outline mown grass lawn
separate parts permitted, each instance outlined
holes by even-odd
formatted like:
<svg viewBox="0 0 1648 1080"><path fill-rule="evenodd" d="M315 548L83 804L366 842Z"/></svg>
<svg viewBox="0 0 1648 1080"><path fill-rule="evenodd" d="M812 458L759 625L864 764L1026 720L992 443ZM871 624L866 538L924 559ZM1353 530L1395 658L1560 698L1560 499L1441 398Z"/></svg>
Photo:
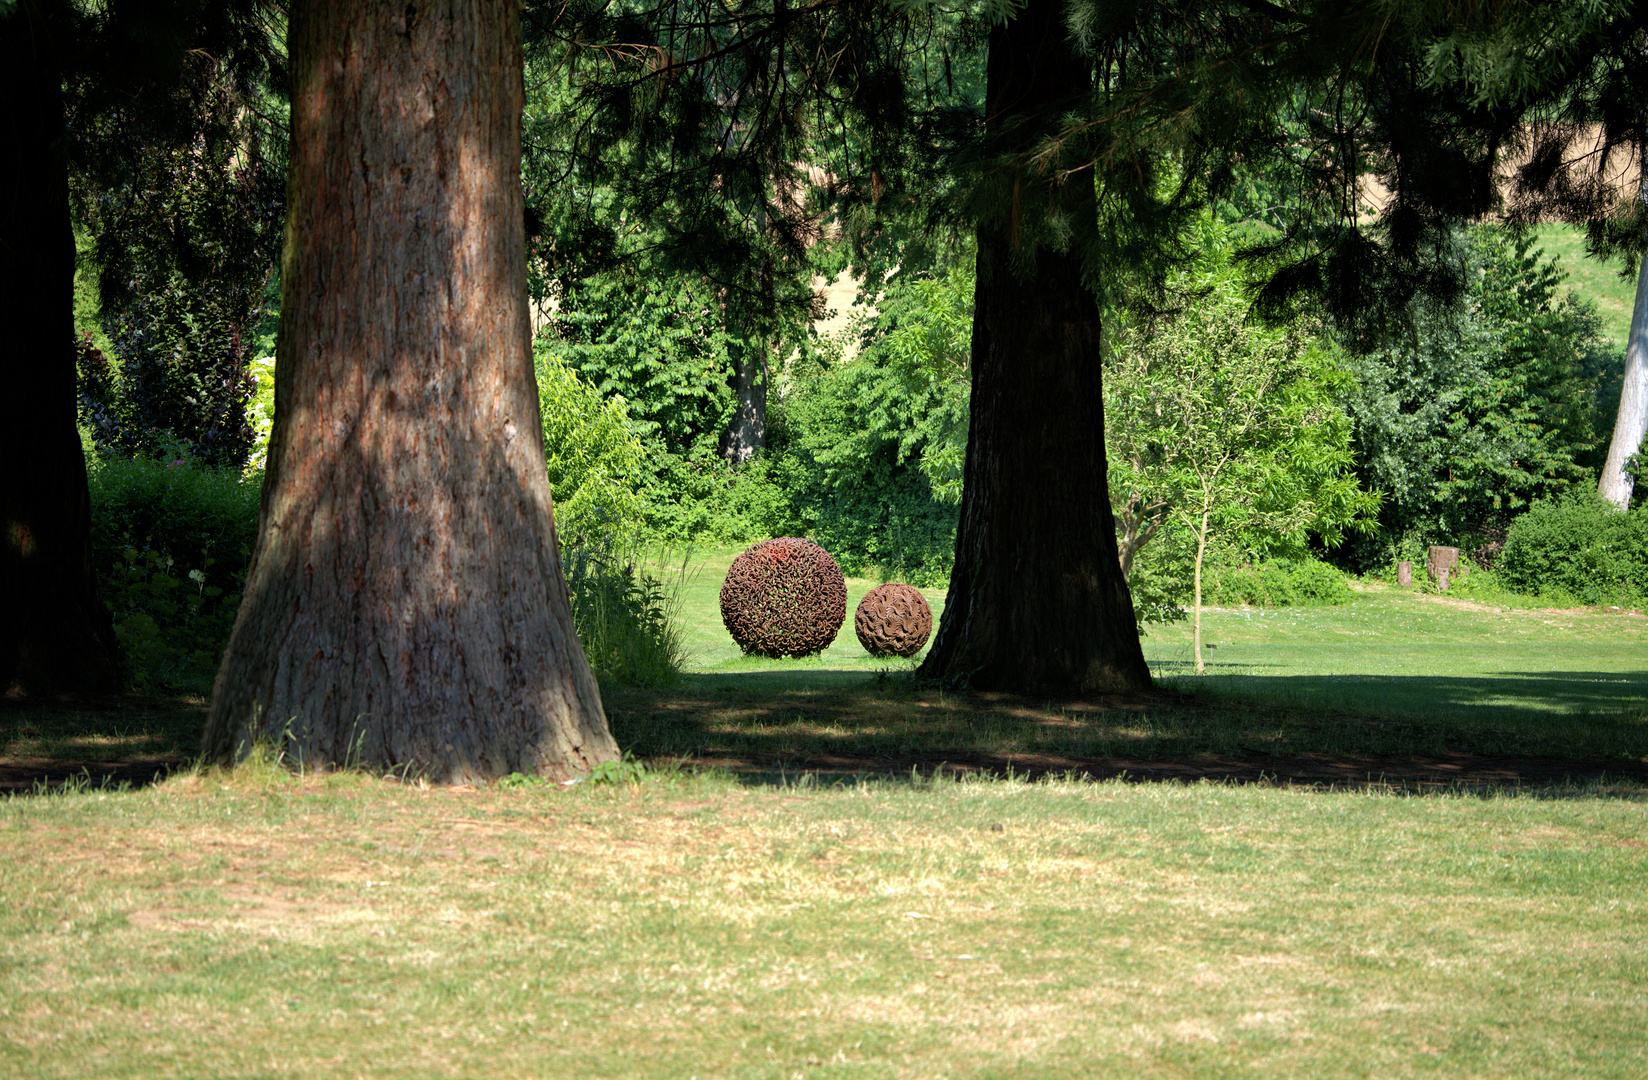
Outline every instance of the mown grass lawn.
<svg viewBox="0 0 1648 1080"><path fill-rule="evenodd" d="M1214 785L985 781L742 784L724 776L656 775L637 785L436 791L364 777L298 778L258 769L177 778L140 792L62 794L0 802L0 1074L24 1077L499 1077L1569 1076L1639 1077L1648 1047L1648 964L1642 945L1648 865L1642 788L1594 786L1505 795L1407 795Z"/></svg>
<svg viewBox="0 0 1648 1080"><path fill-rule="evenodd" d="M720 627L715 598L730 549L697 553L679 580L679 603L692 661L678 686L606 692L619 741L648 766L621 782L441 789L358 774L301 777L259 762L228 773L188 768L202 703L140 699L0 708L0 765L14 777L96 765L83 781L0 799L0 1077L488 1077L1641 1076L1648 1056L1648 643L1641 613L1500 606L1374 586L1342 608L1208 613L1209 676L1193 676L1185 627L1153 627L1145 647L1162 692L1047 702L916 685L908 668L864 655L848 627L824 656L799 662L743 658ZM171 778L131 790L97 790L96 773L140 780L170 762ZM850 604L875 582L850 580Z"/></svg>

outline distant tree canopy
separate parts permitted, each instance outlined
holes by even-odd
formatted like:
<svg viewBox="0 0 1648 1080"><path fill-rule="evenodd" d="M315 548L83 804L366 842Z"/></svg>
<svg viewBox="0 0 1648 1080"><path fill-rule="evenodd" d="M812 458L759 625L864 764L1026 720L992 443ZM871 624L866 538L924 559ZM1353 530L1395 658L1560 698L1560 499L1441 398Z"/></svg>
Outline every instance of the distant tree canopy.
<svg viewBox="0 0 1648 1080"><path fill-rule="evenodd" d="M1459 242L1470 271L1464 293L1452 308L1420 302L1408 331L1351 360L1355 382L1346 399L1354 424L1359 472L1369 486L1388 493L1379 535L1355 542L1350 560L1356 569L1374 569L1430 543L1457 542L1471 536L1502 539L1511 519L1535 502L1587 483L1597 474L1613 416L1604 391L1618 364L1602 340L1595 308L1561 292L1556 264L1538 255L1527 238L1518 240L1486 225L1462 234Z"/></svg>

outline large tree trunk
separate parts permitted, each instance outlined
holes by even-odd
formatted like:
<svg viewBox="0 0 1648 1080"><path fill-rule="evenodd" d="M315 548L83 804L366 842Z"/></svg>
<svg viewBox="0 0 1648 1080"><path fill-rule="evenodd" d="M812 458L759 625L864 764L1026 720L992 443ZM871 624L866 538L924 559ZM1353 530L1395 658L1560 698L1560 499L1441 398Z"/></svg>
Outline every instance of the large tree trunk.
<svg viewBox="0 0 1648 1080"><path fill-rule="evenodd" d="M291 15L292 137L275 415L256 547L241 609L216 685L205 737L205 752L219 760L241 756L259 738L304 764L407 768L441 782L485 778L516 772L561 778L616 756L595 681L574 633L558 556L530 356L519 162L523 92L517 6L512 0L300 2Z"/></svg>
<svg viewBox="0 0 1648 1080"><path fill-rule="evenodd" d="M0 690L18 686L26 691L104 691L118 686L118 654L110 613L98 598L89 545L90 514L86 467L76 426L76 388L73 343L73 281L75 250L69 211L61 69L56 59L67 14L52 1L22 0L0 18L0 246L0 324L6 336L0 350Z"/></svg>
<svg viewBox="0 0 1648 1080"><path fill-rule="evenodd" d="M1027 168L1013 181L1014 210L978 227L979 269L973 330L971 420L954 568L941 625L920 674L981 688L1057 696L1150 686L1126 584L1120 569L1106 481L1099 313L1076 254L1024 248L1019 218L1054 200L1076 229L1090 228L1096 211L1090 173L1080 171L1050 194ZM1010 152L1028 150L1064 108L1090 96L1090 67L1070 47L1059 0L1030 0L1028 6L990 38L987 80L987 126Z"/></svg>
<svg viewBox="0 0 1648 1080"><path fill-rule="evenodd" d="M1599 493L1622 510L1629 509L1634 486L1633 477L1624 470L1627 460L1642 448L1648 428L1648 257L1644 257L1640 268L1626 355L1623 386L1612 436L1599 484Z"/></svg>

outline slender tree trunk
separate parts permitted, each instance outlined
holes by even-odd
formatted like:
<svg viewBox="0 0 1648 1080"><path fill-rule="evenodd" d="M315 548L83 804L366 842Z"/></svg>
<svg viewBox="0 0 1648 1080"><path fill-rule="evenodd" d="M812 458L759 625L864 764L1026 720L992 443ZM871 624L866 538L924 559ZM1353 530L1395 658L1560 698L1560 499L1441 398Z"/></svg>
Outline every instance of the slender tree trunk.
<svg viewBox="0 0 1648 1080"><path fill-rule="evenodd" d="M1205 505L1200 521L1193 576L1193 613L1194 621L1193 646L1196 658L1195 669L1197 674L1205 673L1202 638L1202 575L1210 515L1210 511Z"/></svg>
<svg viewBox="0 0 1648 1080"><path fill-rule="evenodd" d="M941 625L921 670L924 676L1011 692L1064 695L1150 686L1127 587L1121 572L1108 496L1103 425L1099 312L1076 254L1020 245L1017 200L1012 215L980 224L972 354L971 420L954 568ZM1010 151L1033 147L1062 108L1085 101L1090 94L1091 68L1070 46L1059 0L1030 0L1027 7L990 37L987 82L987 126ZM1077 230L1091 226L1095 213L1091 176L1081 171L1052 193L1040 184L1022 194L1025 205L1046 205L1051 197Z"/></svg>
<svg viewBox="0 0 1648 1080"><path fill-rule="evenodd" d="M556 777L578 773L616 755L595 682L573 629L558 556L530 356L519 162L523 91L517 8L513 0L298 1L291 12L292 144L274 422L256 548L240 613L217 680L204 741L209 757L233 759L261 737L306 764L405 767L445 782L518 772Z"/></svg>
<svg viewBox="0 0 1648 1080"><path fill-rule="evenodd" d="M1599 484L1599 493L1622 510L1629 509L1634 485L1633 477L1625 471L1626 460L1641 449L1648 429L1648 258L1644 258L1640 267L1626 355L1623 386L1612 436Z"/></svg>
<svg viewBox="0 0 1648 1080"><path fill-rule="evenodd" d="M105 691L119 685L118 651L109 612L98 597L89 544L90 507L85 462L77 430L73 311L74 243L69 208L62 77L56 54L67 13L51 0L22 0L0 17L0 243L0 322L6 337L0 348L0 653L0 693L16 685L26 691Z"/></svg>

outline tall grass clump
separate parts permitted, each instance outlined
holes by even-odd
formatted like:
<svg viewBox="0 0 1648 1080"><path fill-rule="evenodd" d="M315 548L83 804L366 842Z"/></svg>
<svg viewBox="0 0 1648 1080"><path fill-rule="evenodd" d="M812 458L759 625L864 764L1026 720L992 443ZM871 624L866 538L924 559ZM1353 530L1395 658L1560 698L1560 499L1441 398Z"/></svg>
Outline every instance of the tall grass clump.
<svg viewBox="0 0 1648 1080"><path fill-rule="evenodd" d="M583 540L562 552L574 626L593 670L604 686L659 687L676 683L685 662L685 651L676 617L679 604L679 578L674 588L642 568L635 556L622 554L614 541L607 539Z"/></svg>
<svg viewBox="0 0 1648 1080"><path fill-rule="evenodd" d="M1495 571L1507 586L1520 592L1593 604L1637 605L1648 601L1648 505L1624 513L1589 492L1584 496L1538 503L1512 525Z"/></svg>

